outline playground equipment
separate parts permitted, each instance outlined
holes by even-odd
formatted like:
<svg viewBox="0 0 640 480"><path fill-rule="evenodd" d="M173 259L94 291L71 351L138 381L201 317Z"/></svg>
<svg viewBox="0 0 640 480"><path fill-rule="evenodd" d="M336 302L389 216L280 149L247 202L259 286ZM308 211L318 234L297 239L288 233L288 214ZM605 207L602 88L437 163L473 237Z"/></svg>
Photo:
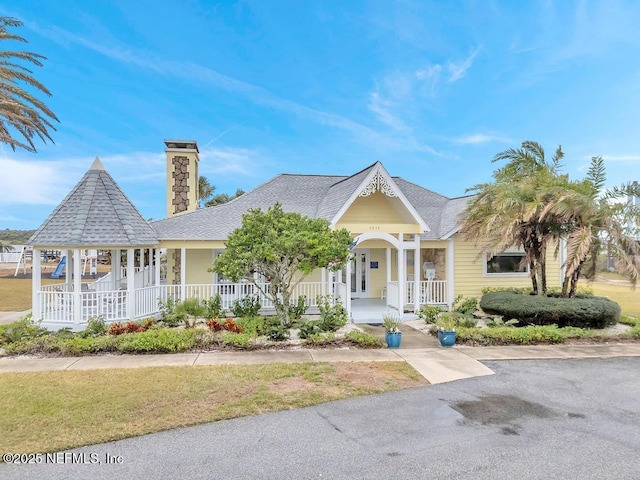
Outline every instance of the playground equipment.
<svg viewBox="0 0 640 480"><path fill-rule="evenodd" d="M89 267L89 273L94 279L97 275L97 250L86 250L82 256L83 267L82 276L87 275L87 267ZM51 278L58 279L62 276L64 271L66 267L66 256L62 256L60 261L57 266L54 272L52 273Z"/></svg>
<svg viewBox="0 0 640 480"><path fill-rule="evenodd" d="M14 275L14 277L17 276L21 265L22 265L23 269L23 274L26 274L26 261L25 256L26 250L26 246L22 246Z"/></svg>
<svg viewBox="0 0 640 480"><path fill-rule="evenodd" d="M55 270L51 275L51 278L55 279L59 279L61 276L66 266L66 256L62 256L60 261L57 266Z"/></svg>

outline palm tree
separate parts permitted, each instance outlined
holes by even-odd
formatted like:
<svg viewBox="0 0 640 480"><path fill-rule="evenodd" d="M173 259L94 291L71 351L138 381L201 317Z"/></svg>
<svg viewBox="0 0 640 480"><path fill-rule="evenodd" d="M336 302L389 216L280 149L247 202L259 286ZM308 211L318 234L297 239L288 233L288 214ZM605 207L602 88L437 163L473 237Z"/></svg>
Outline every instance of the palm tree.
<svg viewBox="0 0 640 480"><path fill-rule="evenodd" d="M198 199L199 207L203 207L206 202L213 194L217 187L211 185L208 179L203 176L199 176L198 181Z"/></svg>
<svg viewBox="0 0 640 480"><path fill-rule="evenodd" d="M476 245L480 245L484 254L493 255L511 247L521 247L525 253L524 261L529 266L533 294L545 294L547 290L546 273L546 260L548 243L557 236L560 228L556 217L549 211L544 219L542 215L549 202L553 201L552 193L554 185L566 181L565 177L558 175L561 160L564 155L559 146L550 162L546 161L544 149L537 142L525 141L519 149L509 149L499 153L494 157L493 162L508 160L507 164L493 173L494 182L477 185L470 189L478 193L469 203L463 217L461 231L465 239L474 241Z"/></svg>
<svg viewBox="0 0 640 480"><path fill-rule="evenodd" d="M51 121L59 121L54 113L42 102L21 87L20 82L40 91L49 97L51 94L46 87L31 76L32 71L17 62L26 62L39 67L43 65L41 61L47 58L33 52L1 50L0 55L0 141L9 144L15 152L16 147L35 153L36 149L33 141L35 136L39 137L45 144L47 139L53 142L48 129L56 131ZM0 17L0 40L14 40L27 43L27 40L20 36L9 32L6 27L21 27L24 23L12 17ZM15 133L20 135L24 140L14 138Z"/></svg>
<svg viewBox="0 0 640 480"><path fill-rule="evenodd" d="M242 189L237 189L233 197L228 194L224 193L216 195L208 201L204 204L208 207L224 204L236 198L237 198L245 193Z"/></svg>
<svg viewBox="0 0 640 480"><path fill-rule="evenodd" d="M556 201L549 205L543 215L549 214L562 220L564 227L563 235L567 242L567 254L562 291L562 296L575 297L578 281L581 275L589 279L595 278L598 257L605 246L610 255L615 258L618 269L629 278L635 287L640 277L640 244L628 227L631 223L637 225L640 219L640 213L637 207L625 201L630 196L637 196L640 192L638 185L631 182L610 190L604 190L606 177L603 159L599 157L593 157L585 180L568 183L563 191L558 193Z"/></svg>

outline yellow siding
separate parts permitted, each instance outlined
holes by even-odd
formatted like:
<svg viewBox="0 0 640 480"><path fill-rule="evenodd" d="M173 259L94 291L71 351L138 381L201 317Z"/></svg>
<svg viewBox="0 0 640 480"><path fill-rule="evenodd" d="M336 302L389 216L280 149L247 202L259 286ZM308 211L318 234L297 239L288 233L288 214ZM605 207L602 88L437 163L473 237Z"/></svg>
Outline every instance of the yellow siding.
<svg viewBox="0 0 640 480"><path fill-rule="evenodd" d="M386 287L386 269L385 265L386 261L386 256L385 249L376 248L370 250L370 262L378 262L378 269L370 269L370 297L375 298L380 298L382 291L382 289Z"/></svg>
<svg viewBox="0 0 640 480"><path fill-rule="evenodd" d="M454 236L454 287L455 295L472 296L480 297L482 288L491 286L510 287L530 287L531 283L529 273L522 276L504 276L494 275L488 276L484 274L483 257L478 257L479 249L471 242L464 241L458 234ZM560 260L553 255L555 247L551 246L547 256L547 279L548 287L560 287Z"/></svg>
<svg viewBox="0 0 640 480"><path fill-rule="evenodd" d="M390 198L378 191L366 197L358 197L350 206L340 219L340 223L379 223L383 224L392 223L406 223L405 219L394 207Z"/></svg>
<svg viewBox="0 0 640 480"><path fill-rule="evenodd" d="M209 284L213 283L213 273L206 271L213 265L213 254L211 250L197 249L190 249L186 251L186 280L187 284Z"/></svg>

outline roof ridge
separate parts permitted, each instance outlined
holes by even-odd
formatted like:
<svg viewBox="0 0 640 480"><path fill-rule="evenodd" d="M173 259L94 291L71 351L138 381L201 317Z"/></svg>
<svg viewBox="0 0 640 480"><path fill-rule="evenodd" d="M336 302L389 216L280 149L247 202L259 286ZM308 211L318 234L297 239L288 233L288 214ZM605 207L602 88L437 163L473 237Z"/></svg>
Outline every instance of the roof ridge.
<svg viewBox="0 0 640 480"><path fill-rule="evenodd" d="M339 181L331 185L330 188L340 183L348 180L356 176L373 167L378 163L380 163L381 162L377 161L372 164L351 175L346 176L346 177Z"/></svg>

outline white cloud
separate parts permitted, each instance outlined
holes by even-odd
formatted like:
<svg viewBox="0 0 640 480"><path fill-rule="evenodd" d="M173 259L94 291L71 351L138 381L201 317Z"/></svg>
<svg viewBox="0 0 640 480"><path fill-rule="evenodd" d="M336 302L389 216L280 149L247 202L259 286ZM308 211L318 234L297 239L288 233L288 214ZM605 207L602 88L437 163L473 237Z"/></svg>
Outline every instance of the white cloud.
<svg viewBox="0 0 640 480"><path fill-rule="evenodd" d="M451 83L455 83L466 75L467 70L472 66L474 60L481 50L483 45L480 45L465 59L460 62L455 63L450 61L447 64L447 69L449 73L448 81Z"/></svg>
<svg viewBox="0 0 640 480"><path fill-rule="evenodd" d="M0 191L2 191L3 205L18 205L22 204L35 205L57 205L64 197L79 178L72 175L67 175L70 167L63 162L34 162L20 161L7 158L0 158L0 170L2 174L0 178Z"/></svg>
<svg viewBox="0 0 640 480"><path fill-rule="evenodd" d="M406 147L406 143L397 141L368 127L342 116L308 107L298 103L278 96L262 87L227 76L207 67L189 62L185 62L162 59L143 51L135 51L130 48L122 47L106 47L89 39L56 27L49 29L40 28L34 25L33 28L40 34L61 44L72 43L78 44L114 60L153 71L163 75L169 75L189 81L199 81L222 89L240 94L256 104L264 106L324 125L339 129L350 133L363 143L377 145L391 148Z"/></svg>
<svg viewBox="0 0 640 480"><path fill-rule="evenodd" d="M474 134L464 135L454 139L454 142L460 144L480 144L493 142L508 143L513 143L510 139L503 137L494 135L490 135L479 133Z"/></svg>
<svg viewBox="0 0 640 480"><path fill-rule="evenodd" d="M375 113L379 121L397 130L406 130L406 125L399 118L392 114L390 110L393 106L393 101L383 99L378 92L372 92L370 95L369 109L374 113Z"/></svg>
<svg viewBox="0 0 640 480"><path fill-rule="evenodd" d="M263 154L257 150L244 148L224 147L219 148L208 148L202 149L199 155L201 168L200 173L204 175L232 175L235 177L238 175L250 176L252 177L260 174L260 167L265 163Z"/></svg>
<svg viewBox="0 0 640 480"><path fill-rule="evenodd" d="M619 162L628 162L633 163L640 162L640 155L603 155L603 159L606 161Z"/></svg>

